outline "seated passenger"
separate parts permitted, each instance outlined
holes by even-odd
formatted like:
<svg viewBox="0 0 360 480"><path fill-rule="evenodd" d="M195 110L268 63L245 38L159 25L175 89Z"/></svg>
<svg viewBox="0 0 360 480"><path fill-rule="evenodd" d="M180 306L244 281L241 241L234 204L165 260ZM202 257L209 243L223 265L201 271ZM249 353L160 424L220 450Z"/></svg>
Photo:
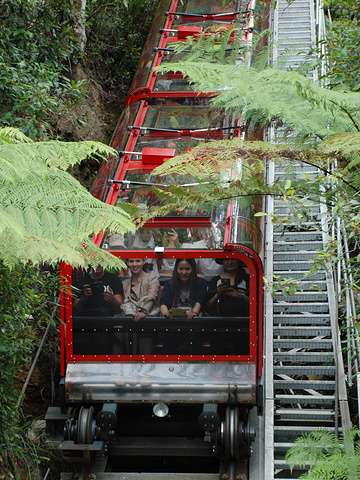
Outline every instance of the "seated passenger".
<svg viewBox="0 0 360 480"><path fill-rule="evenodd" d="M159 315L158 300L160 285L158 278L149 273L145 272L143 268L145 263L145 259L129 259L127 262L131 276L123 281L124 297L124 301L121 310L124 315L133 315L134 320L139 321L147 315ZM115 336L118 341L114 346L113 353L119 354L122 353L128 353L151 354L153 341L152 337L146 334L133 334L133 352L130 351L129 333L116 333Z"/></svg>
<svg viewBox="0 0 360 480"><path fill-rule="evenodd" d="M150 229L144 228L140 228L137 232L133 243L130 248L137 249L154 249L155 247L155 240L153 235L153 231Z"/></svg>
<svg viewBox="0 0 360 480"><path fill-rule="evenodd" d="M212 278L209 284L206 306L206 311L211 315L249 317L249 297L248 276L243 267L243 263L234 258L216 259L217 263L222 263L224 269L224 273Z"/></svg>
<svg viewBox="0 0 360 480"><path fill-rule="evenodd" d="M75 298L73 305L74 315L83 316L112 316L120 311L120 306L123 301L123 288L121 280L117 275L104 271L103 267L98 265L95 271L91 271L85 275L76 287Z"/></svg>
<svg viewBox="0 0 360 480"><path fill-rule="evenodd" d="M119 233L113 233L106 238L103 245L107 245L109 249L115 249L113 250L121 249L125 249L125 243L123 235Z"/></svg>
<svg viewBox="0 0 360 480"><path fill-rule="evenodd" d="M153 250L157 246L162 245L162 237L158 230L149 229L145 228L140 228L137 232L133 243L128 247L134 249L149 249ZM155 276L163 275L171 276L171 267L169 263L165 259L157 258L150 258L146 260L144 267L143 267L145 271L150 273Z"/></svg>
<svg viewBox="0 0 360 480"><path fill-rule="evenodd" d="M200 228L195 230L193 236L191 233L188 239L192 240L194 237L194 241L183 243L181 247L183 249L212 249L217 248L219 241L218 227L214 224L211 228ZM223 266L215 262L214 258L199 258L197 261L197 271L199 276L208 280L217 275L219 275L224 272Z"/></svg>
<svg viewBox="0 0 360 480"><path fill-rule="evenodd" d="M134 308L134 320L138 321L144 317L144 316L154 314L154 307L156 307L159 293L160 285L158 278L151 274L144 271L143 268L145 263L145 259L130 259L126 261L131 273L130 278L126 278L123 282L124 298L124 302L121 308L122 312L126 315L126 304L131 304Z"/></svg>
<svg viewBox="0 0 360 480"><path fill-rule="evenodd" d="M219 275L225 272L223 266L218 263L212 258L200 258L197 263L198 272L203 278L207 279L211 278L216 275Z"/></svg>
<svg viewBox="0 0 360 480"><path fill-rule="evenodd" d="M166 282L160 300L160 310L161 314L171 319L175 318L172 311L173 308L185 308L187 320L191 320L195 316L199 315L204 304L207 288L206 281L197 277L196 263L194 259L177 259L175 265L171 280Z"/></svg>

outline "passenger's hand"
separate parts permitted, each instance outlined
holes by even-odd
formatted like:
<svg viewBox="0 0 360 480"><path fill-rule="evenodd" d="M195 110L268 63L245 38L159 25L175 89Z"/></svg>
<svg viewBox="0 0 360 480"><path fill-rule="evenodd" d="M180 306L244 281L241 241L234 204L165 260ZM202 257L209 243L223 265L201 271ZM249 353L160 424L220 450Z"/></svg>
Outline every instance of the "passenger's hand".
<svg viewBox="0 0 360 480"><path fill-rule="evenodd" d="M140 320L145 317L145 313L141 311L142 312L137 312L134 316L134 321L136 321L136 322Z"/></svg>
<svg viewBox="0 0 360 480"><path fill-rule="evenodd" d="M85 284L83 287L83 294L86 299L90 297L91 295L92 297L92 290L89 284Z"/></svg>
<svg viewBox="0 0 360 480"><path fill-rule="evenodd" d="M230 290L234 290L234 289L225 284L221 283L217 286L217 291L218 295L228 295L228 293Z"/></svg>
<svg viewBox="0 0 360 480"><path fill-rule="evenodd" d="M164 234L163 241L163 245L166 247L172 248L176 248L176 244L177 246L179 242L179 237L177 233L174 229L171 229L170 231Z"/></svg>
<svg viewBox="0 0 360 480"><path fill-rule="evenodd" d="M104 298L107 302L114 303L115 303L114 293L112 289L109 286L108 288L104 293Z"/></svg>
<svg viewBox="0 0 360 480"><path fill-rule="evenodd" d="M234 298L239 298L245 300L249 300L249 298L247 296L240 292L232 288L230 288L229 293L228 291L227 295Z"/></svg>
<svg viewBox="0 0 360 480"><path fill-rule="evenodd" d="M171 310L170 311L169 309L167 314L165 314L163 315L171 320L173 320L173 318L174 318Z"/></svg>
<svg viewBox="0 0 360 480"><path fill-rule="evenodd" d="M189 322L191 320L197 315L196 312L190 311L190 310L186 312L186 317Z"/></svg>

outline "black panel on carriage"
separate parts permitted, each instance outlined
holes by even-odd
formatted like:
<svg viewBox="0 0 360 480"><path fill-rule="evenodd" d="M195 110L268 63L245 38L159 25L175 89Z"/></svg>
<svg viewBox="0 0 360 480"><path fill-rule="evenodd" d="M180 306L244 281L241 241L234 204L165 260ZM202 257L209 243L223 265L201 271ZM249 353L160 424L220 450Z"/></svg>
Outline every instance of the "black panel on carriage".
<svg viewBox="0 0 360 480"><path fill-rule="evenodd" d="M146 317L139 322L135 322L131 317L73 317L73 346L75 355L134 355L138 354L165 355L249 355L250 351L249 340L249 318L235 317L208 317L204 316L188 321L180 317L170 320L163 317Z"/></svg>

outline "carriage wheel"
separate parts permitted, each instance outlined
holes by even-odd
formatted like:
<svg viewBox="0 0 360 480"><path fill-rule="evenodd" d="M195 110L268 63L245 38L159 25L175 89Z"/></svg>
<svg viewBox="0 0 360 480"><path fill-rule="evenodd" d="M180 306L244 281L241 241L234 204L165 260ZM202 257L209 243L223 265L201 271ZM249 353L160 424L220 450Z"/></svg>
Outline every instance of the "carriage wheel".
<svg viewBox="0 0 360 480"><path fill-rule="evenodd" d="M225 457L227 461L239 459L239 446L240 442L239 421L239 415L238 408L232 408L228 407L226 410L225 417L223 433L224 451Z"/></svg>
<svg viewBox="0 0 360 480"><path fill-rule="evenodd" d="M81 407L78 418L77 431L77 443L82 444L90 444L94 442L95 438L95 429L96 425L95 416L95 411L93 405L89 408Z"/></svg>

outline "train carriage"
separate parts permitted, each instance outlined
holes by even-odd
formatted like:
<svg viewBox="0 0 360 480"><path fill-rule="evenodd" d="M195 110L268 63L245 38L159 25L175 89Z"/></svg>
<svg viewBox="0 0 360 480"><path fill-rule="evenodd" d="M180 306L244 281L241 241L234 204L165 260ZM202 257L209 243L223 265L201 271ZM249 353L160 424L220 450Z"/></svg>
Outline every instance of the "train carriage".
<svg viewBox="0 0 360 480"><path fill-rule="evenodd" d="M230 470L234 476L239 464L247 462L254 433L249 424L249 410L256 406L261 413L262 397L262 274L261 251L262 243L260 218L255 215L261 206L255 201L226 200L214 205L172 212L163 217L155 217L141 228L136 235L99 235L94 240L98 245L123 259L145 258L147 268L158 277L162 287L169 279L176 259L195 259L198 266L205 265L203 276L208 283L212 277L210 266L230 258L239 261L248 275L249 310L229 316L205 313L188 321L180 313L171 320L157 313L135 322L132 315L78 315L74 308L74 287L84 274L67 265L62 266L63 291L61 299L61 359L60 410L51 409L47 417L56 432L64 428L64 438L58 446L67 460L88 461L95 450L142 457L206 456L220 460L220 471ZM250 39L255 2L236 2L230 8L220 2L184 1L161 2L125 107L113 137L111 145L119 151L119 159L112 158L102 165L92 190L94 196L112 205L127 202L145 208L157 204L158 198L151 189L151 185L184 184L193 179L169 176L160 178L152 173L156 167L202 142L241 136L241 119L221 116L212 108L209 94L193 91L187 80L177 72L162 73L160 65L180 59L173 51L172 44L213 28L242 28L244 46ZM146 348L141 347L140 337L151 339ZM152 440L142 444L139 438ZM168 240L176 237L176 244Z"/></svg>

